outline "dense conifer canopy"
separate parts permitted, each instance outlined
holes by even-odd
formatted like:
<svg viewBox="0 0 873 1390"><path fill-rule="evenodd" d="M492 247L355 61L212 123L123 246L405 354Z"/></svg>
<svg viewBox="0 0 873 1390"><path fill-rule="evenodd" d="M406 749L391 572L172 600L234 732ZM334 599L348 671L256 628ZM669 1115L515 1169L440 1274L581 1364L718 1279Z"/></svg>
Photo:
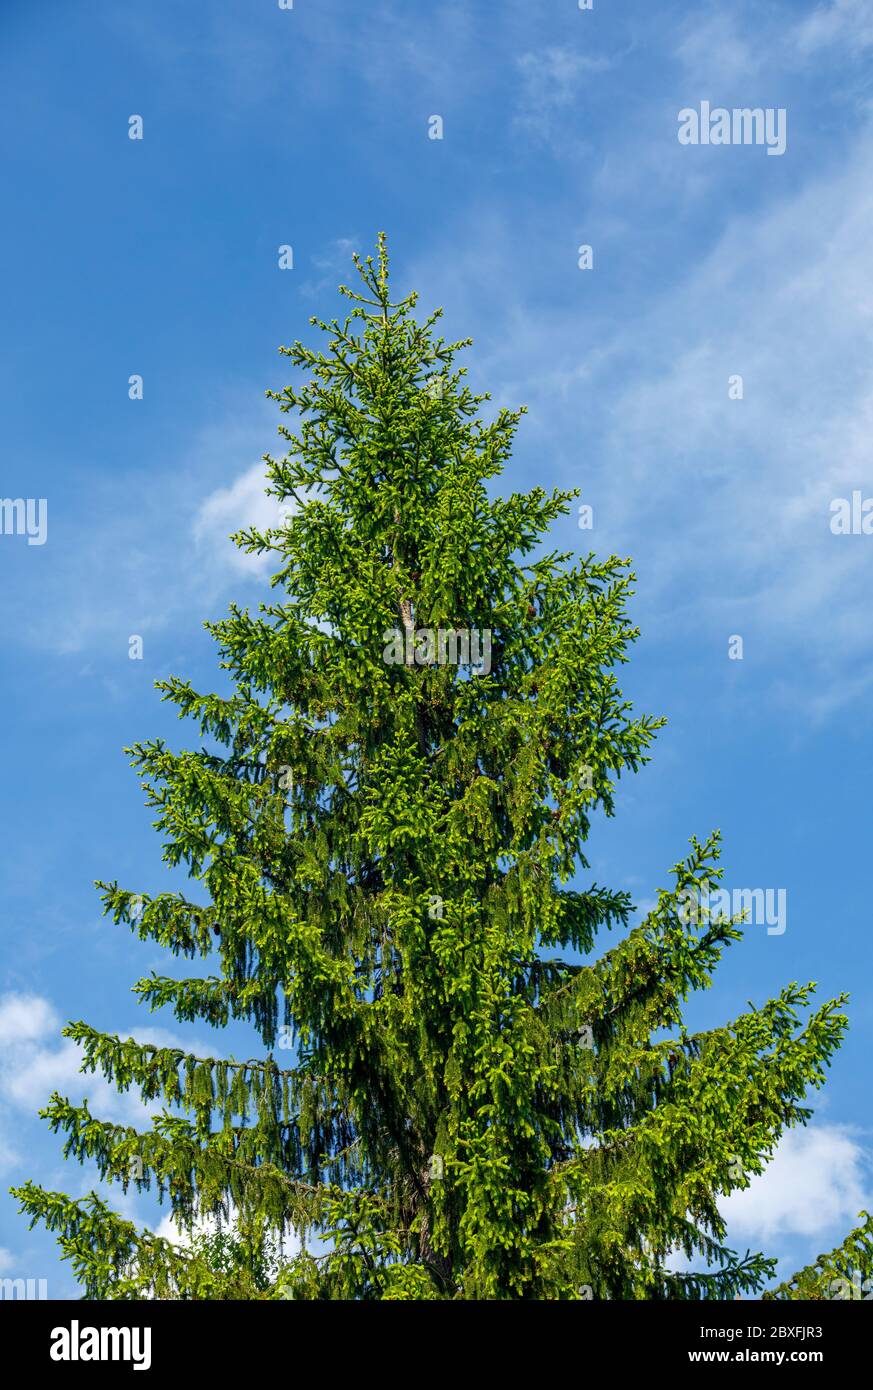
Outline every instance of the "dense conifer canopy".
<svg viewBox="0 0 873 1390"><path fill-rule="evenodd" d="M727 1299L767 1288L774 1261L725 1249L718 1199L760 1173L785 1127L806 1121L805 1094L820 1085L846 1025L841 998L813 1008L811 985L794 985L721 1027L694 1035L683 1025L683 1001L708 985L723 950L742 937L740 922L683 912L689 895L718 880L718 836L695 841L639 925L627 894L591 880L584 848L593 816L613 814L616 779L645 763L660 719L634 715L615 677L636 634L626 610L633 577L625 560L548 552L544 540L575 494L542 490L502 497L489 487L508 457L521 412L501 409L485 424L451 345L414 317L415 296L391 303L384 238L376 258L356 262L361 281L346 322L319 323L328 345L281 349L306 380L272 395L297 432L280 425L287 452L267 465L272 490L288 510L279 528L238 534L240 547L275 556L274 601L211 624L231 693L202 695L180 678L158 686L205 742L197 751L174 752L159 740L131 749L171 865L188 869L195 888L143 898L134 886L99 885L113 920L213 973L146 977L133 988L148 1007L170 1007L178 1020L248 1021L261 1040L264 1055L241 1063L135 1043L72 1022L64 1032L82 1046L85 1066L152 1104L152 1127L143 1133L106 1123L55 1093L43 1114L66 1138L65 1152L115 1183L161 1194L183 1223L223 1217L220 1233L178 1248L118 1217L98 1194L79 1202L29 1183L16 1190L25 1211L54 1230L88 1297L400 1299ZM871 1225L770 1296L826 1297L833 1280L871 1271ZM447 660L426 634L489 634L488 661Z"/></svg>

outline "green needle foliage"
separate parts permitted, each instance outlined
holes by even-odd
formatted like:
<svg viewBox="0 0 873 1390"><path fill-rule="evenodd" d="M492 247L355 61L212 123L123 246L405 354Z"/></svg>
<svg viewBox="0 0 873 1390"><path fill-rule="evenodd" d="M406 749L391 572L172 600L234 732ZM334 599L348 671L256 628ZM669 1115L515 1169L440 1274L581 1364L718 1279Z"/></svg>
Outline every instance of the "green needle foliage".
<svg viewBox="0 0 873 1390"><path fill-rule="evenodd" d="M521 413L503 409L487 424L454 359L465 343L447 343L413 315L415 296L392 304L384 239L376 259L355 260L362 282L345 323L312 321L328 336L325 352L300 344L282 350L306 380L272 395L297 432L280 424L287 455L267 461L272 491L288 509L280 527L235 536L242 550L276 555L275 602L210 623L233 694L200 694L180 678L158 686L207 741L199 751L175 753L158 740L131 749L171 866L184 865L201 891L144 898L113 883L100 884L107 913L178 956L221 962L219 974L141 979L134 991L150 1006L219 1026L245 1019L263 1040L264 1057L239 1062L135 1043L74 1022L64 1032L81 1045L85 1066L156 1105L147 1133L102 1122L55 1093L44 1113L75 1159L95 1163L103 1179L159 1194L184 1226L218 1217L218 1234L178 1248L118 1217L97 1194L78 1202L28 1183L16 1190L24 1211L54 1230L89 1298L524 1299L726 1299L763 1290L775 1261L727 1250L718 1199L762 1171L785 1127L806 1122L805 1092L819 1086L846 1027L841 998L811 1009L812 985L789 984L776 998L704 1034L685 1030L682 1007L690 992L707 988L724 948L741 938L740 922L702 912L692 923L683 904L719 879L718 836L696 842L638 926L627 894L596 884L573 888L594 813L613 814L616 779L644 763L661 719L634 716L615 679L636 632L625 611L633 577L626 561L545 552L541 539L576 494L562 491L492 496L487 486L506 462ZM870 1223L823 1263L772 1295L796 1298L871 1266ZM491 634L478 668L433 656L433 633ZM620 929L611 950L595 953L600 929Z"/></svg>

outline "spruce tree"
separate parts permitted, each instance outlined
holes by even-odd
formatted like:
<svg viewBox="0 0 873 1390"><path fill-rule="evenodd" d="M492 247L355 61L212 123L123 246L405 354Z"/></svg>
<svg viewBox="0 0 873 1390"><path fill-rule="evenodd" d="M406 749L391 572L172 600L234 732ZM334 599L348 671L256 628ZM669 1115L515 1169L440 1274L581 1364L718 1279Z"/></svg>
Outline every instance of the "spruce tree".
<svg viewBox="0 0 873 1390"><path fill-rule="evenodd" d="M65 1028L92 1070L155 1106L147 1132L107 1123L55 1093L43 1113L75 1159L95 1163L103 1179L160 1194L183 1225L217 1216L226 1232L177 1247L119 1217L97 1193L80 1202L28 1183L15 1190L25 1212L54 1230L88 1298L537 1299L726 1299L761 1292L773 1278L773 1260L728 1250L717 1200L761 1172L786 1127L807 1122L806 1092L819 1086L846 1027L842 997L812 1009L813 985L793 985L722 1027L691 1034L682 1021L686 997L707 987L724 948L741 939L742 922L686 907L720 878L718 834L696 841L637 926L629 894L587 881L586 841L594 814L613 815L617 779L646 763L660 719L634 716L615 675L637 633L626 612L633 579L627 560L549 552L542 539L576 494L560 490L498 496L488 484L503 470L522 411L500 409L487 424L455 358L467 342L448 343L413 314L416 296L392 303L384 238L375 258L355 259L361 282L345 322L311 320L327 337L326 348L281 348L303 379L277 393L285 456L266 459L272 492L288 509L281 526L236 535L240 548L275 555L274 601L206 625L218 643L228 691L203 695L181 678L158 683L163 696L199 727L202 748L177 753L158 740L129 749L163 837L165 863L186 868L197 890L146 897L114 882L99 884L107 913L140 936L218 972L186 978L151 974L133 987L144 1004L217 1026L244 1019L261 1039L265 1055L245 1061L195 1056L102 1033L82 1021ZM866 1221L837 1252L768 1295L828 1297L832 1280L871 1271L871 1225Z"/></svg>

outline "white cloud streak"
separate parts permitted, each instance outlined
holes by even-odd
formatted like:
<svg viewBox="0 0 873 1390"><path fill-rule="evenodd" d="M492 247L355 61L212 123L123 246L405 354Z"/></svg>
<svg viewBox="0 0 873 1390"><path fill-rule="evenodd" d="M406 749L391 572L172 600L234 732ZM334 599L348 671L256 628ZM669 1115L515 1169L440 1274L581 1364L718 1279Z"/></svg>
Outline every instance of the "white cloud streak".
<svg viewBox="0 0 873 1390"><path fill-rule="evenodd" d="M869 1156L852 1130L841 1125L812 1125L786 1132L763 1175L752 1177L748 1189L733 1192L719 1204L731 1235L767 1247L778 1239L793 1236L842 1239L856 1223L859 1212L870 1205Z"/></svg>

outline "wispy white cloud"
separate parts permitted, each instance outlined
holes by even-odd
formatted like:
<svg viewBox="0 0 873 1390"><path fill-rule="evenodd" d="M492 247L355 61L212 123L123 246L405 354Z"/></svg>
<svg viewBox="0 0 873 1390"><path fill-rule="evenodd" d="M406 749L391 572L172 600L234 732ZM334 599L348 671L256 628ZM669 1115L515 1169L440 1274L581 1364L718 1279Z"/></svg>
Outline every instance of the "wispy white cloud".
<svg viewBox="0 0 873 1390"><path fill-rule="evenodd" d="M610 70L613 62L604 55L590 55L570 47L551 46L538 50L525 52L515 61L521 82L515 118L515 125L533 138L547 140L554 136L557 121L586 94L585 85L592 77ZM571 135L578 149L580 143L577 129Z"/></svg>
<svg viewBox="0 0 873 1390"><path fill-rule="evenodd" d="M816 9L797 24L793 34L794 41L799 50L807 54L813 54L822 49L836 45L863 48L873 45L873 13L868 0L831 0L831 3L819 5Z"/></svg>
<svg viewBox="0 0 873 1390"><path fill-rule="evenodd" d="M159 1102L144 1105L136 1088L122 1093L99 1072L82 1073L82 1048L72 1040L60 1037L62 1022L52 1003L38 994L6 993L0 1000L0 1134L8 1134L13 1145L20 1126L15 1114L34 1116L55 1090L76 1103L87 1097L92 1113L103 1119L123 1124L146 1125ZM180 1049L215 1057L215 1044L200 1044L195 1039L183 1039L167 1029L146 1025L135 1029L137 1042Z"/></svg>
<svg viewBox="0 0 873 1390"><path fill-rule="evenodd" d="M732 1236L766 1246L779 1239L792 1236L830 1238L834 1232L848 1234L861 1210L870 1208L870 1157L853 1131L843 1126L812 1124L808 1127L787 1131L763 1174L751 1178L749 1188L733 1192L719 1204ZM843 1238L837 1233L836 1242Z"/></svg>
<svg viewBox="0 0 873 1390"><path fill-rule="evenodd" d="M873 558L859 537L835 537L830 530L829 501L869 481L869 426L873 421L873 370L863 367L873 311L866 252L873 230L873 142L867 132L842 169L822 177L765 213L738 217L674 295L633 326L633 358L625 387L610 397L604 441L607 461L623 459L621 478L601 483L601 495L623 549L634 531L645 536L664 584L690 586L711 622L738 611L746 625L782 646L811 645L823 660L822 676L844 677L833 661L835 646L844 662L870 650L873 623L866 597ZM728 379L735 374L743 378L743 400L729 400Z"/></svg>
<svg viewBox="0 0 873 1390"><path fill-rule="evenodd" d="M228 485L218 488L205 499L194 518L193 532L195 543L203 550L208 550L214 559L237 570L254 575L263 575L276 564L276 557L271 552L249 553L236 546L230 539L231 534L252 527L262 532L281 525L283 520L293 509L292 503L282 503L264 490L268 485L263 462L248 469Z"/></svg>
<svg viewBox="0 0 873 1390"><path fill-rule="evenodd" d="M328 291L333 295L339 283L348 283L351 278L352 257L355 252L361 253L360 243L358 237L342 237L334 239L320 252L312 256L311 261L314 273L309 274L300 284L300 294L305 299L316 299Z"/></svg>
<svg viewBox="0 0 873 1390"><path fill-rule="evenodd" d="M771 48L763 43L760 28L762 16L754 32L744 28L738 10L720 8L690 14L683 24L675 55L682 66L687 80L697 84L705 84L715 91L738 81L746 81L759 73Z"/></svg>
<svg viewBox="0 0 873 1390"><path fill-rule="evenodd" d="M240 577L257 578L264 569L257 557L245 557L229 540L230 533L252 523L269 522L278 514L264 495L264 463L252 463L275 446L277 418L275 404L263 401L263 388L228 390L226 411L192 430L174 455L156 462L147 474L120 477L112 473L84 476L76 495L56 509L41 567L29 566L27 583L7 585L0 592L0 620L11 641L60 655L115 653L126 662L130 634L154 637L183 622L192 630L222 601Z"/></svg>
<svg viewBox="0 0 873 1390"><path fill-rule="evenodd" d="M868 600L873 560L873 538L831 534L830 500L859 488L873 496L868 444L873 423L873 373L868 350L873 314L868 248L873 235L873 126L864 122L838 160L761 204L738 206L718 236L661 279L656 258L635 302L607 319L603 300L587 291L609 255L626 254L620 236L595 236L595 269L571 281L576 211L565 208L568 272L562 301L548 298L518 270L519 247L527 243L522 214L509 233L480 212L453 239L465 247L448 268L440 257L423 257L414 276L477 337L475 375L499 400L531 407L519 434L519 449L536 457L539 474L555 485L577 484L595 508L595 530L584 538L598 548L632 555L641 581L639 607L648 631L657 636L721 645L732 632L747 637L747 649L774 660L768 691L817 717L867 689L873 669L873 617ZM647 147L628 149L625 181L644 190ZM625 202L611 189L598 191L587 221L596 225L605 198L619 227ZM729 377L743 378L743 399L729 399ZM706 167L725 169L717 149ZM670 180L678 157L670 150Z"/></svg>

